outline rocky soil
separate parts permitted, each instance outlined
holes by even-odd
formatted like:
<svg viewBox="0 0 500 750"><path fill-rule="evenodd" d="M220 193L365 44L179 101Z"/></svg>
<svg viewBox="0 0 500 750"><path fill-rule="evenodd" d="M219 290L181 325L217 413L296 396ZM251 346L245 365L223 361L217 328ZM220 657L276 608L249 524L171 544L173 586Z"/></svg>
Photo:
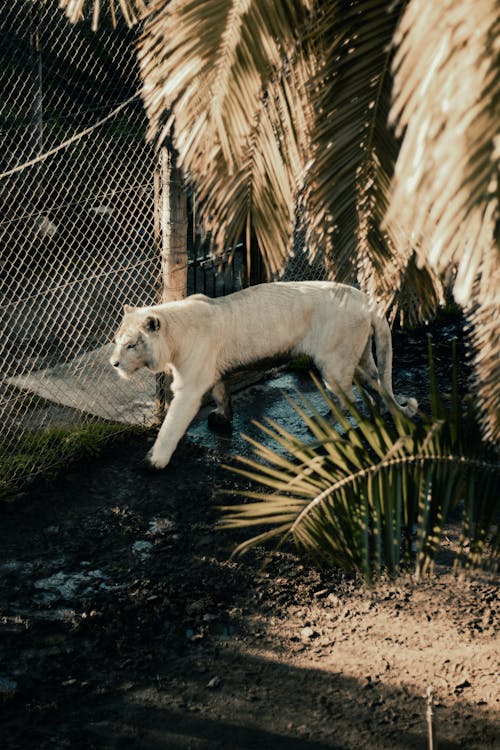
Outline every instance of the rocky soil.
<svg viewBox="0 0 500 750"><path fill-rule="evenodd" d="M498 589L492 580L477 578L460 583L444 568L435 578L416 584L409 580L383 584L372 592L337 571L318 572L304 564L291 550L279 555L264 575L257 574L264 551L238 561L229 560L236 538L216 528L218 514L212 488L229 481L220 456L184 442L167 473L145 478L135 466L147 448L146 438L114 448L93 465L71 468L56 486L37 488L0 512L0 705L3 748L144 748L253 750L258 748L309 749L428 748L428 692L432 691L432 722L439 748L477 750L498 747L498 643L496 639Z"/></svg>

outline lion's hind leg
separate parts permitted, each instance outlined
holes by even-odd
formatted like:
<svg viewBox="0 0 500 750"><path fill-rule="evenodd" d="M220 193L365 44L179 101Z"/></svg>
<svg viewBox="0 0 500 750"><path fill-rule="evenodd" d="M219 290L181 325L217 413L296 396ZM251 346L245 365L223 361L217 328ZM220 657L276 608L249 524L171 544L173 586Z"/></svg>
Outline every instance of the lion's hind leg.
<svg viewBox="0 0 500 750"><path fill-rule="evenodd" d="M372 337L367 333L367 340L360 336L351 338L347 337L331 351L323 354L318 358L314 358L321 373L325 384L343 410L347 412L349 403L355 403L356 397L353 387L354 376L364 386L373 392L378 389L378 373L372 352Z"/></svg>
<svg viewBox="0 0 500 750"><path fill-rule="evenodd" d="M208 414L208 424L209 428L217 432L231 432L231 421L233 413L230 395L226 385L223 381L218 381L213 387L211 393L216 405L216 409Z"/></svg>
<svg viewBox="0 0 500 750"><path fill-rule="evenodd" d="M343 408L346 404L346 400L351 402L355 402L355 395L352 387L355 368L354 365L342 362L342 358L335 357L330 359L316 360L316 363L320 371L326 387Z"/></svg>
<svg viewBox="0 0 500 750"><path fill-rule="evenodd" d="M375 401L381 405L383 404L383 400L380 395L380 390L379 373L373 356L372 345L372 336L370 335L359 363L355 371L355 376L357 381L368 393Z"/></svg>

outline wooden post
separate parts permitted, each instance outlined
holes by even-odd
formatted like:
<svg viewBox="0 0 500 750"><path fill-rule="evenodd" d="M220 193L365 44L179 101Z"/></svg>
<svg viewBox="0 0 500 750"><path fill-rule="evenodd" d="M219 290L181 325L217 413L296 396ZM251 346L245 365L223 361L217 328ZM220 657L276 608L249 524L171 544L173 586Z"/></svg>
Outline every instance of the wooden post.
<svg viewBox="0 0 500 750"><path fill-rule="evenodd" d="M187 244L187 201L181 171L175 166L175 157L166 147L162 147L159 152L158 161L154 176L154 201L155 205L154 226L155 243L161 259L161 282L158 298L160 303L183 299L187 292L187 273L188 267ZM161 417L167 406L170 394L170 378L164 373L157 375L156 390L156 398L158 410Z"/></svg>

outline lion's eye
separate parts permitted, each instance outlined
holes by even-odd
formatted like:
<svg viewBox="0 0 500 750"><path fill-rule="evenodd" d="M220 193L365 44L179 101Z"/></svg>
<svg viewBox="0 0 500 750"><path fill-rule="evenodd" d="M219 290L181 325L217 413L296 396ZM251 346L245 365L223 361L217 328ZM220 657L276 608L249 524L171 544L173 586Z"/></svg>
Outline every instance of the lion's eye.
<svg viewBox="0 0 500 750"><path fill-rule="evenodd" d="M127 349L132 349L136 347L136 344L135 343L131 343L127 345Z"/></svg>

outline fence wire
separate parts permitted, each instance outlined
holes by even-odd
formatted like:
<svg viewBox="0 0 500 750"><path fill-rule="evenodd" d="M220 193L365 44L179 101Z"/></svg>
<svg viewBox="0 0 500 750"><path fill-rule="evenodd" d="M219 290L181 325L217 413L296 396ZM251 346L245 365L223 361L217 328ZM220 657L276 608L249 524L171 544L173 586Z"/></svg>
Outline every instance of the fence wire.
<svg viewBox="0 0 500 750"><path fill-rule="evenodd" d="M124 302L134 305L152 303L158 292L160 264L154 241L154 152L145 142L145 115L137 92L140 85L133 46L135 37L127 28L112 29L105 19L96 34L86 24L70 25L54 0L33 3L22 0L0 0L0 175L0 336L0 491L19 477L38 473L42 451L47 450L46 463L58 459L49 452L50 436L60 428L103 421L127 424L148 422L154 411L155 377L147 374L133 384L118 380L108 364L109 343L119 321Z"/></svg>
<svg viewBox="0 0 500 750"><path fill-rule="evenodd" d="M145 424L155 416L155 377L147 372L130 382L119 380L108 363L111 339L122 315L123 304L144 305L158 299L161 271L160 254L155 244L155 172L157 156L145 140L146 118L138 92L140 85L135 53L136 33L123 26L114 29L104 16L96 33L86 23L70 25L55 1L0 0L0 493L62 457L59 430L108 422L114 425ZM189 268L186 291L220 296L262 279L262 267L254 254L251 278L247 278L244 246L213 259L208 242L202 240L192 200L187 229ZM286 270L285 278L318 278L301 251Z"/></svg>

